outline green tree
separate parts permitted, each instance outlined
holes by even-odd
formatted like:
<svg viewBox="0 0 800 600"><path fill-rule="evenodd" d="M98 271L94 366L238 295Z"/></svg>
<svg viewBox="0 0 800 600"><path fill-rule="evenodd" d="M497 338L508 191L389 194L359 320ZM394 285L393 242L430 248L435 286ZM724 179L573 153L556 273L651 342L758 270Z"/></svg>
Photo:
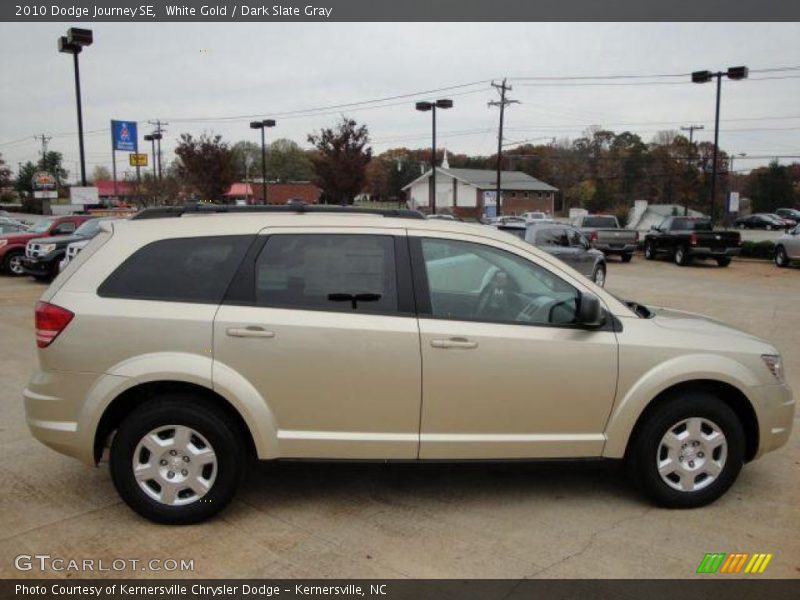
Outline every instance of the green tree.
<svg viewBox="0 0 800 600"><path fill-rule="evenodd" d="M772 161L768 167L756 169L750 174L748 189L751 199L753 212L773 212L775 209L794 205L795 193L790 167L779 165L777 161Z"/></svg>
<svg viewBox="0 0 800 600"><path fill-rule="evenodd" d="M55 177L59 187L65 183L69 176L69 172L63 166L63 156L60 152L54 151L48 151L44 157L40 159L37 165L38 170L46 171L50 173Z"/></svg>
<svg viewBox="0 0 800 600"><path fill-rule="evenodd" d="M37 170L37 166L33 162L29 161L24 164L19 169L14 183L14 187L17 192L30 194L32 191L32 179Z"/></svg>
<svg viewBox="0 0 800 600"><path fill-rule="evenodd" d="M180 139L175 151L179 161L177 165L177 174L181 180L200 194L202 200L220 200L235 180L236 173L232 151L219 135L203 133L198 139L189 134L181 134Z"/></svg>
<svg viewBox="0 0 800 600"><path fill-rule="evenodd" d="M363 190L366 182L366 169L372 157L372 149L367 147L369 136L366 125L357 125L355 120L343 117L341 122L333 128L322 129L318 133L308 135L308 141L316 148L311 157L316 182L322 189L326 203L352 204L354 197Z"/></svg>

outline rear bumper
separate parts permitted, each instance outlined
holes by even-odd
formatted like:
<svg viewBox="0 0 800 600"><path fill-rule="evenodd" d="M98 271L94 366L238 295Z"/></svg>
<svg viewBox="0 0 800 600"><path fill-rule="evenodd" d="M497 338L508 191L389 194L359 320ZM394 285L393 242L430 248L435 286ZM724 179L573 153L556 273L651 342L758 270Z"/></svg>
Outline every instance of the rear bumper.
<svg viewBox="0 0 800 600"><path fill-rule="evenodd" d="M636 244L632 242L632 243L617 244L604 242L593 242L592 247L607 254L623 254L634 253L636 249Z"/></svg>
<svg viewBox="0 0 800 600"><path fill-rule="evenodd" d="M687 253L692 256L699 257L734 257L739 255L741 251L741 248L714 248L698 246L694 247L690 245L687 249Z"/></svg>

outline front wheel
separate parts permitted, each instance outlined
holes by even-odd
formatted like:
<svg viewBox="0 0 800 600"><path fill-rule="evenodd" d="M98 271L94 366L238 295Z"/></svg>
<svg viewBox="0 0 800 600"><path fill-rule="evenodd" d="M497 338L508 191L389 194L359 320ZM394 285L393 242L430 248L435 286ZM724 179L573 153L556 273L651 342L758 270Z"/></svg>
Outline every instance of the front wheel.
<svg viewBox="0 0 800 600"><path fill-rule="evenodd" d="M646 260L655 260L656 256L656 253L654 245L651 242L645 243L644 254Z"/></svg>
<svg viewBox="0 0 800 600"><path fill-rule="evenodd" d="M13 276L20 276L24 275L24 271L22 263L23 256L24 256L22 252L9 252L6 256L3 262L3 266L6 273Z"/></svg>
<svg viewBox="0 0 800 600"><path fill-rule="evenodd" d="M627 263L631 262L633 256L632 253L626 253L621 255L621 260L623 263Z"/></svg>
<svg viewBox="0 0 800 600"><path fill-rule="evenodd" d="M595 284L601 287L604 287L606 280L606 268L604 264L599 264L595 269L592 278Z"/></svg>
<svg viewBox="0 0 800 600"><path fill-rule="evenodd" d="M765 227L766 230L771 231L773 228L774 227L770 224L767 224Z"/></svg>
<svg viewBox="0 0 800 600"><path fill-rule="evenodd" d="M789 261L788 256L784 247L780 245L776 250L774 258L775 265L779 267L784 268L789 266Z"/></svg>
<svg viewBox="0 0 800 600"><path fill-rule="evenodd" d="M629 445L626 460L630 475L643 492L659 505L672 508L691 508L707 505L723 495L735 481L742 467L744 459L745 438L742 425L734 411L717 397L706 391L684 393L669 399L646 415L637 428Z"/></svg>
<svg viewBox="0 0 800 600"><path fill-rule="evenodd" d="M242 476L245 454L240 432L228 415L202 398L186 394L165 394L140 406L124 419L115 436L111 447L110 468L113 482L122 499L136 512L154 522L170 524L188 524L203 521L223 509L232 499Z"/></svg>

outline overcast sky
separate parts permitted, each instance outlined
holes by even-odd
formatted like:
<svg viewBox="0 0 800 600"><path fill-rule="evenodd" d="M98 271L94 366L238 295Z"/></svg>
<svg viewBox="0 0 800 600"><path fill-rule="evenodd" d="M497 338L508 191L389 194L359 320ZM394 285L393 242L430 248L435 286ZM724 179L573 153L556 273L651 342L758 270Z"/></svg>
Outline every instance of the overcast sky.
<svg viewBox="0 0 800 600"><path fill-rule="evenodd" d="M430 114L414 112L413 103L426 95L312 115L281 115L289 111L365 101L499 78L677 74L699 69L721 69L742 64L754 70L797 66L795 71L753 73L747 82L723 82L720 144L725 150L753 155L800 154L800 24L457 24L262 23L258 24L93 24L95 43L80 55L88 168L111 164L109 119L139 120L140 150L147 150L140 136L150 131L145 121L158 118L169 122L164 145L165 157L171 161L175 138L182 132L214 131L232 142L244 139L259 141L258 132L248 129L249 116L275 117L279 123L268 135L293 139L305 146L307 133L335 122L340 112L368 125L376 153L395 146L426 147L430 144ZM714 84L694 85L681 78L586 81L512 81L511 97L522 102L507 109L507 140L512 141L549 136L574 138L591 125L638 132L647 141L658 131L695 123L706 126L696 139L713 140ZM42 133L53 136L49 148L63 153L72 178L77 174L78 150L73 75L70 57L57 52L56 41L70 24L1 24L0 31L4 81L0 94L0 152L14 170L19 161L36 160L40 146L32 137ZM497 111L485 105L497 95L486 82L428 95L453 98L455 108L438 113L440 144L453 153L491 154L496 146ZM769 162L748 159L737 164L737 169ZM120 171L127 167L127 156L118 153Z"/></svg>

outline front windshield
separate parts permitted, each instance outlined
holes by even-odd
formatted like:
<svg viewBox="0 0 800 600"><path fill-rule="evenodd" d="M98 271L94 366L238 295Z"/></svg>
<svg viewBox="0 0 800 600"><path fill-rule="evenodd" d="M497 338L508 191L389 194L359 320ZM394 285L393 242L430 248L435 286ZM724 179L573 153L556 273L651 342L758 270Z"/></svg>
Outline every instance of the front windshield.
<svg viewBox="0 0 800 600"><path fill-rule="evenodd" d="M88 221L87 221L77 228L74 235L90 238L95 236L99 230L101 219L93 219Z"/></svg>
<svg viewBox="0 0 800 600"><path fill-rule="evenodd" d="M34 233L43 233L49 230L52 223L52 219L39 219L29 230L29 232Z"/></svg>
<svg viewBox="0 0 800 600"><path fill-rule="evenodd" d="M507 227L499 226L498 229L505 232L509 233L523 240L527 239L526 238L526 229L517 227Z"/></svg>

